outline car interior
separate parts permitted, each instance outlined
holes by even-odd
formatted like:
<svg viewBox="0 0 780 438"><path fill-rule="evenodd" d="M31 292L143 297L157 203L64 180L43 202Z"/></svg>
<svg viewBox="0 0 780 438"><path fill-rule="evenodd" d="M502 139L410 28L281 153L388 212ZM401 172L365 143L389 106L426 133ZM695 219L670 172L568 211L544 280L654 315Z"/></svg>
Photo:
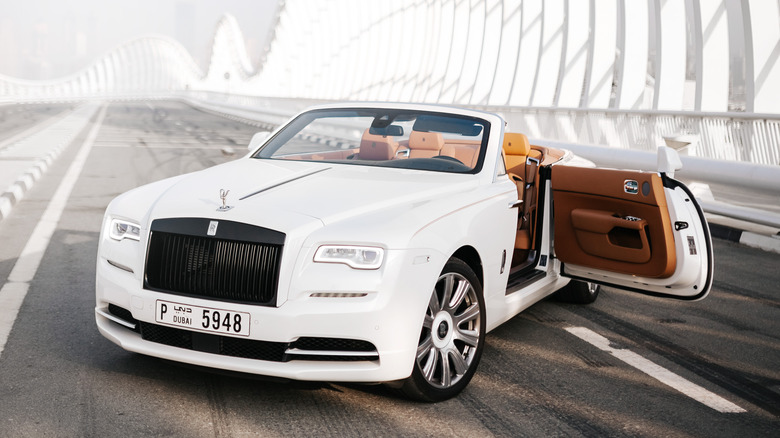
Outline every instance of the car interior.
<svg viewBox="0 0 780 438"><path fill-rule="evenodd" d="M508 132L504 134L503 149L505 165L509 178L516 184L518 198L521 202L518 206L518 219L512 266L513 271L521 270L525 267L535 264L536 259L537 213L540 192L539 181L539 168L559 160L563 157L564 151L530 144L526 134Z"/></svg>
<svg viewBox="0 0 780 438"><path fill-rule="evenodd" d="M554 206L554 235L555 255L564 263L570 263L613 272L630 273L646 277L665 278L673 274L676 261L673 238L673 227L670 223L662 179L659 173L559 165L551 167L551 175ZM540 191L539 168L560 160L564 153L560 150L532 145L523 133L505 133L503 147L504 157L508 176L515 182L519 199L517 231L511 272L523 273L524 268L536 265L537 222Z"/></svg>

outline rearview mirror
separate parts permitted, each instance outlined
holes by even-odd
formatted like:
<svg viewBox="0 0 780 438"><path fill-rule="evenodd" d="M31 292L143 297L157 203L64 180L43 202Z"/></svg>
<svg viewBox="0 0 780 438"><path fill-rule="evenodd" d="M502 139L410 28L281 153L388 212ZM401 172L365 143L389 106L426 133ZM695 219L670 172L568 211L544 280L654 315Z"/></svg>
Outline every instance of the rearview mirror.
<svg viewBox="0 0 780 438"><path fill-rule="evenodd" d="M264 131L256 132L251 139L247 148L251 151L255 150L267 140L270 136L270 132Z"/></svg>
<svg viewBox="0 0 780 438"><path fill-rule="evenodd" d="M657 169L659 173L664 173L671 178L674 178L675 171L682 168L682 162L676 150L665 146L659 146L657 153Z"/></svg>
<svg viewBox="0 0 780 438"><path fill-rule="evenodd" d="M369 133L373 135L390 136L403 136L403 127L399 125L392 125L392 124L382 128L373 126L369 128Z"/></svg>

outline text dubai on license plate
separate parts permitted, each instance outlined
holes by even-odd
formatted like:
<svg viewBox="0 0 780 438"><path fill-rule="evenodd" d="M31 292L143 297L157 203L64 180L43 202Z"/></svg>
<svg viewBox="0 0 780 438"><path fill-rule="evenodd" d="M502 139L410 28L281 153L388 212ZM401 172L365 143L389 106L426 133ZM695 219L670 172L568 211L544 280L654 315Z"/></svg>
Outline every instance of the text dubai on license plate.
<svg viewBox="0 0 780 438"><path fill-rule="evenodd" d="M173 326L214 333L248 336L251 317L249 313L202 307L165 301L156 300L156 322Z"/></svg>

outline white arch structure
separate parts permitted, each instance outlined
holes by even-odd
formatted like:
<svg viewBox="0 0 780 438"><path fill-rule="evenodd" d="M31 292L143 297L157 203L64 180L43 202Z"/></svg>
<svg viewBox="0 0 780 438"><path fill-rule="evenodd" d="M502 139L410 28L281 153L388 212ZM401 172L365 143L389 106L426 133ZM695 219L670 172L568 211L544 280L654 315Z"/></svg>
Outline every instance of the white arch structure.
<svg viewBox="0 0 780 438"><path fill-rule="evenodd" d="M161 36L151 36L132 40L117 47L95 62L75 74L59 79L43 81L31 81L12 78L0 75L0 101L47 101L78 100L96 98L156 98L187 89L200 81L202 74L189 53L175 40Z"/></svg>
<svg viewBox="0 0 780 438"><path fill-rule="evenodd" d="M119 47L88 68L71 77L45 83L33 83L0 77L0 98L31 100L36 98L133 97L164 97L188 91L271 98L416 101L475 106L503 112L514 128L539 137L575 143L602 144L652 150L670 134L697 134L700 139L698 155L780 165L780 12L776 0L396 0L391 2L378 0L286 0L281 4L273 40L257 73L249 63L237 23L227 15L217 26L209 70L202 74L179 44L165 38L140 39Z"/></svg>
<svg viewBox="0 0 780 438"><path fill-rule="evenodd" d="M394 1L334 0L326 3L313 0L285 0L275 35L275 39L259 76L262 80L253 91L268 96L338 99L419 101L469 105L553 107L603 109L728 112L730 98L733 105L743 105L746 112L780 114L780 20L777 1L765 0L401 0ZM745 63L731 62L730 52L734 51ZM730 82L738 82L730 97ZM742 34L730 40L729 32Z"/></svg>

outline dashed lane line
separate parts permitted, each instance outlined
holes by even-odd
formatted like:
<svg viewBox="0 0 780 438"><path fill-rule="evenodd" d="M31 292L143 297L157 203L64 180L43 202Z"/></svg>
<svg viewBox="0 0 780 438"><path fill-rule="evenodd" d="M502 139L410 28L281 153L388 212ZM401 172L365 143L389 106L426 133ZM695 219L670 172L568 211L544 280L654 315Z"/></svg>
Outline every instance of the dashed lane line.
<svg viewBox="0 0 780 438"><path fill-rule="evenodd" d="M620 360L693 399L721 413L743 413L747 411L743 408L682 377L627 349L620 349L612 347L608 339L584 327L569 327L565 330L601 350L609 353Z"/></svg>
<svg viewBox="0 0 780 438"><path fill-rule="evenodd" d="M71 194L94 143L98 132L106 114L107 107L103 105L89 133L35 228L10 273L7 281L0 290L0 356L3 351L22 304L29 288L30 283L34 277Z"/></svg>

